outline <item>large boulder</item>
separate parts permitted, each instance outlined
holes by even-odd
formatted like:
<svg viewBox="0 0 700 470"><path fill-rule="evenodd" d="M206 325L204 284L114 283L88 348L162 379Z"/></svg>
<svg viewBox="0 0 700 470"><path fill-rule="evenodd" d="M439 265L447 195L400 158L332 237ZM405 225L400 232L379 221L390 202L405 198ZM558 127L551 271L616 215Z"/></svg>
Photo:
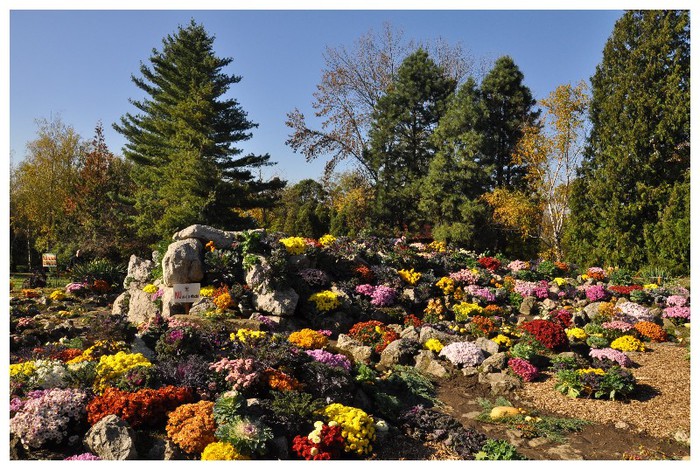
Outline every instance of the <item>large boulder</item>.
<svg viewBox="0 0 700 470"><path fill-rule="evenodd" d="M190 238L185 240L177 241L170 244L162 260L163 272L163 283L167 286L171 287L176 284L198 283L204 278L203 251L203 244L199 240Z"/></svg>
<svg viewBox="0 0 700 470"><path fill-rule="evenodd" d="M128 265L127 272L123 285L125 289L133 288L137 289L141 289L147 285L153 270L156 266L155 261L140 258L135 255L131 255Z"/></svg>
<svg viewBox="0 0 700 470"><path fill-rule="evenodd" d="M198 239L203 245L211 241L212 241L217 248L231 247L229 246L236 241L236 232L230 232L221 230L210 226L199 224L194 224L174 234L173 239L175 241L181 241L189 239Z"/></svg>
<svg viewBox="0 0 700 470"><path fill-rule="evenodd" d="M363 345L349 336L341 333L338 337L335 349L339 352L351 358L354 362L368 364L372 355L372 347Z"/></svg>
<svg viewBox="0 0 700 470"><path fill-rule="evenodd" d="M449 372L440 361L436 359L434 354L432 351L422 350L414 357L415 367L419 372L438 378L443 378L448 376Z"/></svg>
<svg viewBox="0 0 700 470"><path fill-rule="evenodd" d="M407 365L413 362L413 358L419 346L417 342L406 338L401 338L388 344L381 354L378 367L382 368L390 368L395 365Z"/></svg>
<svg viewBox="0 0 700 470"><path fill-rule="evenodd" d="M293 316L300 296L291 288L277 290L269 290L265 289L261 292L253 292L253 301L256 308L261 311L278 316Z"/></svg>
<svg viewBox="0 0 700 470"><path fill-rule="evenodd" d="M138 459L134 432L128 424L116 415L107 415L90 428L84 438L83 443L90 452L104 460L134 460Z"/></svg>
<svg viewBox="0 0 700 470"><path fill-rule="evenodd" d="M536 313L537 298L529 296L524 298L520 306L519 311L521 315L527 316Z"/></svg>
<svg viewBox="0 0 700 470"><path fill-rule="evenodd" d="M496 353L487 358L482 362L481 367L483 372L487 373L491 373L500 372L507 368L508 355L504 352L500 353Z"/></svg>
<svg viewBox="0 0 700 470"><path fill-rule="evenodd" d="M443 345L453 342L455 337L454 336L431 327L424 324L420 329L419 336L419 342L423 344L430 339L436 339L440 341Z"/></svg>
<svg viewBox="0 0 700 470"><path fill-rule="evenodd" d="M475 344L485 353L485 356L490 356L498 353L499 349L499 345L493 341L487 338L480 337L475 340Z"/></svg>
<svg viewBox="0 0 700 470"><path fill-rule="evenodd" d="M129 298L127 318L129 322L137 325L146 321L156 316L159 312L159 308L151 299L151 295L139 289L130 289L128 292Z"/></svg>
<svg viewBox="0 0 700 470"><path fill-rule="evenodd" d="M584 311L588 318L592 320L598 315L600 306L603 302L592 302L584 307L583 311Z"/></svg>

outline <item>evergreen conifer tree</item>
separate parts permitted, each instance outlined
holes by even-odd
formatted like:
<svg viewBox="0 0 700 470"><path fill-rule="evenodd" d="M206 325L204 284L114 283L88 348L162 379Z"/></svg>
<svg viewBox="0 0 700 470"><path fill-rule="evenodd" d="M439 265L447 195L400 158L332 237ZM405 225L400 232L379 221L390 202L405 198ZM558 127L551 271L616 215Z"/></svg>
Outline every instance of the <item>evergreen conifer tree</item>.
<svg viewBox="0 0 700 470"><path fill-rule="evenodd" d="M464 245L474 249L482 250L487 248L489 236L485 229L489 216L488 206L479 198L486 191L492 167L483 164L483 147L485 138L483 132L483 111L479 89L475 81L470 77L460 88L450 101L447 109L432 137L433 142L437 149L436 155L430 163L429 171L423 180L420 207L428 219L433 222L433 235L436 239Z"/></svg>
<svg viewBox="0 0 700 470"><path fill-rule="evenodd" d="M398 70L396 80L375 107L373 123L370 133L370 147L368 161L377 176L375 214L377 222L387 233L394 234L409 232L415 233L420 229L423 221L418 210L422 179L427 173L435 148L430 137L446 108L447 99L455 90L456 82L447 76L423 49L419 49L404 60Z"/></svg>
<svg viewBox="0 0 700 470"><path fill-rule="evenodd" d="M592 78L592 99L590 109L591 133L582 165L575 183L571 201L571 214L566 236L567 251L576 262L589 265L611 264L629 268L639 268L653 262L656 267L666 267L676 272L689 272L689 185L687 180L690 164L690 51L689 11L648 10L626 12L616 24L603 52L603 58ZM673 223L673 216L681 219Z"/></svg>
<svg viewBox="0 0 700 470"><path fill-rule="evenodd" d="M277 178L267 182L256 181L251 170L271 164L269 155L253 155L241 156L242 150L234 146L252 137L250 131L258 125L251 122L236 100L225 96L231 85L239 82L241 77L225 73L223 69L232 62L232 58L218 58L213 51L214 38L203 27L192 21L187 27L179 26L176 33L163 39L162 50L153 49L149 65L140 64L141 77L132 76L132 81L147 95L144 99L130 101L139 110L138 114L127 113L114 128L128 139L124 149L124 156L134 163L133 178L137 186L134 196L138 215L134 222L138 234L151 242L170 237L172 233L194 223L204 223L225 229L244 228L251 221L239 215L243 209L272 204L269 195L285 184Z"/></svg>
<svg viewBox="0 0 700 470"><path fill-rule="evenodd" d="M513 162L512 156L526 126L535 124L540 112L533 109L536 103L529 88L523 84L524 76L511 57L503 56L496 61L493 67L484 78L481 85L482 101L484 117L484 163L492 167L491 188L524 189L526 168Z"/></svg>

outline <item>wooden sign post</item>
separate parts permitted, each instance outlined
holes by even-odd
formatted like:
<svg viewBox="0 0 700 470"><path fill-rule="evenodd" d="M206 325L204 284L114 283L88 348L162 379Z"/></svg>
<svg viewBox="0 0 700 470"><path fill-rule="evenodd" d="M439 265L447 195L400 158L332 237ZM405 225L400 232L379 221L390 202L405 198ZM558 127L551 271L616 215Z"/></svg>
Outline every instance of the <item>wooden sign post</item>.
<svg viewBox="0 0 700 470"><path fill-rule="evenodd" d="M192 303L200 299L200 283L190 283L186 284L173 284L173 301L176 303L184 303L185 311L188 315Z"/></svg>

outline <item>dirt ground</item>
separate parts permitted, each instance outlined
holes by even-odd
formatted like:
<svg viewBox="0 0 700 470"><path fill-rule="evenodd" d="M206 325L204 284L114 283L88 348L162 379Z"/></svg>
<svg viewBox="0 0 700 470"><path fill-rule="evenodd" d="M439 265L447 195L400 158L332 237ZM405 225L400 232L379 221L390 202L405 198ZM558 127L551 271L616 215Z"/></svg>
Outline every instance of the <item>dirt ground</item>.
<svg viewBox="0 0 700 470"><path fill-rule="evenodd" d="M526 384L523 389L503 396L515 406L546 416L584 419L593 423L583 427L580 431L566 434L564 442L552 442L544 438L526 439L516 430L509 429L507 425L478 421L475 417L483 410L476 399L486 398L493 402L496 397L491 394L489 385L478 383L477 377L458 376L438 382L438 399L445 405L439 408L457 419L465 426L481 431L490 438L507 440L517 447L519 453L531 460L626 460L634 455L646 460L689 459L690 447L673 439L673 430L690 431L690 363L685 356L688 350L677 345L662 344L649 351L631 355L636 364L633 372L638 379L638 391L626 400L613 402L580 398L576 399L565 397L553 389L555 378L547 376L535 383ZM456 458L445 446L425 445L392 436L392 441L376 446L378 459L421 460L451 460ZM666 380L657 380L665 375Z"/></svg>

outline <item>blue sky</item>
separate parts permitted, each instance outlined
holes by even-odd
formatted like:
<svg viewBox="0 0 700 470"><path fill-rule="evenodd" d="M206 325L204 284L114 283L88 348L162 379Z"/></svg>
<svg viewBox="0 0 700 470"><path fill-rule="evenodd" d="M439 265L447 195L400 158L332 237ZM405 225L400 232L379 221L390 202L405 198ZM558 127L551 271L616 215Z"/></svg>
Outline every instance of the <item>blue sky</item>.
<svg viewBox="0 0 700 470"><path fill-rule="evenodd" d="M136 111L127 100L142 97L129 76L138 73L140 61L147 62L153 47L160 49L162 39L193 18L216 37L214 47L217 55L235 59L226 72L242 76L242 81L231 88L230 94L237 99L252 121L259 124L252 139L241 144L244 152L269 153L278 164L268 171L291 181L320 176L324 161L310 164L284 144L290 131L284 124L287 113L297 107L308 116L312 115L312 95L320 79L323 62L322 54L326 46L351 46L354 40L371 29L378 32L386 21L404 32L406 38L425 40L441 37L453 44L459 43L477 59L493 60L502 55L511 55L524 74L525 82L537 99L543 98L558 85L589 79L602 57L602 50L622 10L521 11L509 10L488 11L482 10L364 10L336 11L300 10L226 10L222 11L168 10L58 10L10 10L10 147L13 163L24 157L26 143L35 137L37 128L34 120L58 115L85 139L91 139L97 121L103 122L108 146L117 155L126 141L110 127L125 113Z"/></svg>

